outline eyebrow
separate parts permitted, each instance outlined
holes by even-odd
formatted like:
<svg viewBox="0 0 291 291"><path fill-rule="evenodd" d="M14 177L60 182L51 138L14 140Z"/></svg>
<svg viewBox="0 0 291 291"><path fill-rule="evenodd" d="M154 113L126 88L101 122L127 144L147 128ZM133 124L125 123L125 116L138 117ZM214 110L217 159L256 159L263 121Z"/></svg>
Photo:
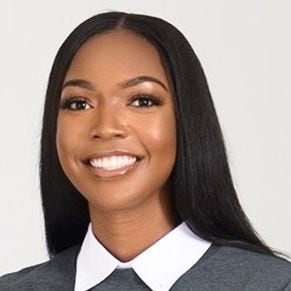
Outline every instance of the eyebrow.
<svg viewBox="0 0 291 291"><path fill-rule="evenodd" d="M163 88L167 91L169 91L166 85L161 81L151 76L140 76L120 82L118 85L123 88L127 88L135 86L145 82L153 82L160 85ZM63 85L62 88L63 91L66 87L72 86L75 86L91 90L95 90L95 89L94 85L90 82L86 80L82 79L74 79L66 81Z"/></svg>
<svg viewBox="0 0 291 291"><path fill-rule="evenodd" d="M93 91L94 89L94 87L91 82L81 79L72 79L67 81L63 84L62 89L63 91L66 87L71 86L75 86L91 90Z"/></svg>
<svg viewBox="0 0 291 291"><path fill-rule="evenodd" d="M164 83L157 79L153 77L149 76L139 76L134 78L126 80L118 84L123 88L126 88L138 85L144 82L153 82L158 84L162 87L167 91L168 91L168 89L166 85Z"/></svg>

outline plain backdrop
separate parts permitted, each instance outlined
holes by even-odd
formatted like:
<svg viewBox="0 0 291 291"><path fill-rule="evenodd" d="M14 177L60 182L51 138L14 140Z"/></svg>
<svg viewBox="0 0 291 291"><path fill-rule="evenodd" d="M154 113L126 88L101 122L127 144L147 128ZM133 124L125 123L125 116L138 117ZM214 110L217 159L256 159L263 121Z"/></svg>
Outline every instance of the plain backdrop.
<svg viewBox="0 0 291 291"><path fill-rule="evenodd" d="M291 96L291 36L291 1L273 0L167 1L95 1L85 0L79 1L65 0L59 1L7 0L0 3L0 35L1 39L0 54L0 131L1 137L0 180L1 184L0 197L0 275L20 269L47 260L43 220L40 197L38 171L39 147L41 124L44 98L49 72L56 53L63 40L80 22L97 13L115 10L153 15L166 19L182 31L193 47L204 68L225 137L232 173L241 203L254 226L261 236L270 246L287 254L291 254L290 212L291 208Z"/></svg>

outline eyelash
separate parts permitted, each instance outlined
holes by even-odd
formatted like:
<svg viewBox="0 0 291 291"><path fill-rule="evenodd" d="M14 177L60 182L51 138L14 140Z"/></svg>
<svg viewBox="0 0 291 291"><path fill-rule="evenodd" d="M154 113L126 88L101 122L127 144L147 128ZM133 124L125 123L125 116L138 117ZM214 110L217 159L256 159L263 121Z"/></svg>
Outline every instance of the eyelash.
<svg viewBox="0 0 291 291"><path fill-rule="evenodd" d="M134 106L137 107L146 107L159 106L163 104L163 103L160 97L155 96L146 94L139 94L141 95L136 95L132 97L129 104L131 104L136 101L140 100L145 101L149 101L153 104L152 105L148 106Z"/></svg>
<svg viewBox="0 0 291 291"><path fill-rule="evenodd" d="M91 109L92 107L85 98L81 97L67 97L62 100L61 99L60 107L61 109L66 110L78 111L81 110L86 110L86 108L79 109L75 108L76 109L71 108L72 104L82 103L86 105L84 106L89 105Z"/></svg>
<svg viewBox="0 0 291 291"><path fill-rule="evenodd" d="M81 103L86 107L88 104L91 109L92 107L85 98L81 97L67 97L62 100L61 99L60 108L64 110L68 110L77 111L89 109L89 108L72 108L70 107L74 104ZM146 94L139 94L141 95L136 95L131 98L129 105L133 103L138 100L143 101L151 102L151 105L147 105L143 106L144 105L139 106L135 106L133 107L148 108L154 106L159 106L163 104L163 103L160 97L155 96Z"/></svg>

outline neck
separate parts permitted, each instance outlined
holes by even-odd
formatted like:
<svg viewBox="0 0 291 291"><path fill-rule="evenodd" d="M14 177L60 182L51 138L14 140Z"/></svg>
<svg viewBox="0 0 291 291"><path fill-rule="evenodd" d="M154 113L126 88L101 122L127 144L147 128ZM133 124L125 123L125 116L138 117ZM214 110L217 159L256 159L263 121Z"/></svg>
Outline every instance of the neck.
<svg viewBox="0 0 291 291"><path fill-rule="evenodd" d="M147 204L142 207L131 209L126 209L115 211L102 211L89 205L89 209L93 232L95 236L104 247L114 256L122 262L130 261L131 260L157 241L179 224L171 203L168 198L168 194L160 197L159 201L148 201Z"/></svg>

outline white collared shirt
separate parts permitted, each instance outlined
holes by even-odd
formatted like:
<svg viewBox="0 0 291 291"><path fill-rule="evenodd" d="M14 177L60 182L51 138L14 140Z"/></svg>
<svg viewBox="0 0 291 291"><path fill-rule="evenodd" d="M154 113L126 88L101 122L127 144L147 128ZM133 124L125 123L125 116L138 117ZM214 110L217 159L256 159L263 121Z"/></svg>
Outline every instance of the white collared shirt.
<svg viewBox="0 0 291 291"><path fill-rule="evenodd" d="M148 287L155 291L164 291L169 290L174 283L199 260L206 251L210 247L211 243L202 239L194 234L184 221L178 226L129 262L121 262L109 252L104 247L96 238L93 233L91 223L89 224L87 233L80 250L77 260L76 270L75 291L85 291L97 285L106 278L117 268L132 268Z"/></svg>

